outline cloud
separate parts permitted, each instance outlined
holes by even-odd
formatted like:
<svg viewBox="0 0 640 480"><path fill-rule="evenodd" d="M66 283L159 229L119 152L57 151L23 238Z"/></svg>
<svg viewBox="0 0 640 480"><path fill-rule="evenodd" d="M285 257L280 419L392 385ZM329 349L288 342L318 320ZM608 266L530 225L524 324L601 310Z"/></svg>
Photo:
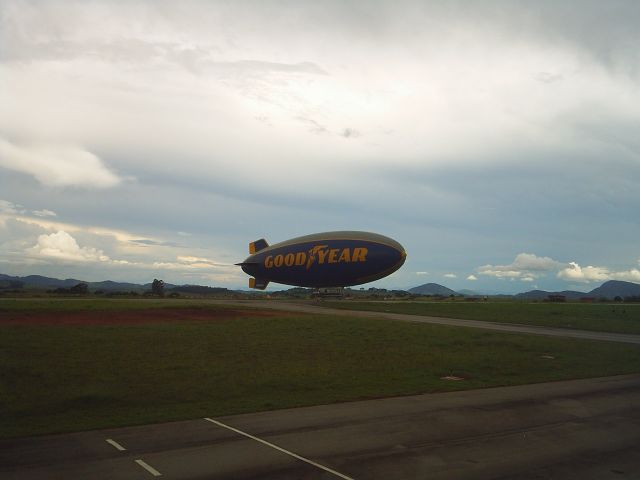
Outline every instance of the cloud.
<svg viewBox="0 0 640 480"><path fill-rule="evenodd" d="M347 138L356 138L361 136L361 134L358 130L351 128L345 128L341 134L342 137Z"/></svg>
<svg viewBox="0 0 640 480"><path fill-rule="evenodd" d="M28 215L28 213L34 216L43 218L48 217L55 217L58 215L53 211L48 209L32 210L30 212L21 205L11 202L6 200L0 199L0 215L4 215L13 217L17 217L23 215Z"/></svg>
<svg viewBox="0 0 640 480"><path fill-rule="evenodd" d="M585 283L593 282L597 281L618 280L634 282L640 282L640 270L636 268L624 271L612 271L605 267L597 267L593 266L581 267L577 262L570 262L568 267L563 269L558 272L557 276L564 280Z"/></svg>
<svg viewBox="0 0 640 480"><path fill-rule="evenodd" d="M469 275L466 279L471 281L475 281L479 279L474 275L473 274Z"/></svg>
<svg viewBox="0 0 640 480"><path fill-rule="evenodd" d="M317 134L321 134L328 133L327 127L321 124L317 121L311 118L306 118L302 116L297 116L296 119L302 123L308 126L308 130L313 133Z"/></svg>
<svg viewBox="0 0 640 480"><path fill-rule="evenodd" d="M452 273L446 273L448 274L444 274L445 279L446 278L450 278L452 279L457 278L457 275Z"/></svg>
<svg viewBox="0 0 640 480"><path fill-rule="evenodd" d="M78 262L107 262L111 259L101 250L88 247L80 247L77 242L71 235L61 229L60 231L48 235L44 234L38 237L37 244L27 250L28 254L38 257L67 261Z"/></svg>
<svg viewBox="0 0 640 480"><path fill-rule="evenodd" d="M576 12L575 2L538 2L535 6L502 0L469 4L409 1L401 7L378 1L366 10L341 2L322 5L306 2L293 4L286 15L274 16L278 3L262 2L248 9L240 2L40 2L0 1L0 136L27 155L27 161L0 155L0 193L33 209L45 207L60 216L31 219L59 227L32 234L19 252L35 243L38 235L62 230L118 259L181 264L175 256L188 250L202 258L243 258L247 238L284 238L314 231L318 224L389 232L414 252L398 275L382 282L415 280L415 268L428 266L435 272L455 272L462 280L472 271L484 283L514 277L514 286L551 270L527 269L497 257L514 246L598 265L605 263L596 256L608 233L607 263L637 256L638 221L638 119L640 114L638 5L630 1L611 6L592 0L584 0ZM49 155L43 165L36 162L41 152L28 141L69 148L95 157L93 167L64 154ZM92 238L87 226L98 223L115 230L136 231L126 246ZM39 184L90 185L88 190L68 189L52 193ZM154 234L153 240L189 244L183 249L142 242ZM121 182L117 195L95 176L106 170L107 183ZM547 276L556 286L565 283L555 274L569 265L563 264ZM70 219L85 228L75 231L55 220ZM122 182L120 176L134 174L140 183ZM484 274L469 269L484 264ZM186 239L178 231L194 232Z"/></svg>
<svg viewBox="0 0 640 480"><path fill-rule="evenodd" d="M181 245L175 242L164 241L160 241L149 239L134 239L129 242L136 245L145 246L157 246L176 247L180 247Z"/></svg>
<svg viewBox="0 0 640 480"><path fill-rule="evenodd" d="M72 186L92 188L107 188L116 186L121 182L120 178L105 167L101 159L91 152L75 146L65 145L18 145L0 137L0 167L32 175L42 184L48 186L65 187Z"/></svg>
<svg viewBox="0 0 640 480"><path fill-rule="evenodd" d="M311 62L302 62L294 64L271 62L252 60L242 60L234 62L212 62L212 65L223 68L232 68L252 72L279 72L296 73L322 75L327 75L327 72L317 65Z"/></svg>
<svg viewBox="0 0 640 480"><path fill-rule="evenodd" d="M57 215L56 213L50 210L46 209L42 209L40 210L36 210L32 211L32 214L39 217L56 217Z"/></svg>
<svg viewBox="0 0 640 480"><path fill-rule="evenodd" d="M426 271L419 271L415 272L415 274L420 276L424 275L428 275L428 272Z"/></svg>
<svg viewBox="0 0 640 480"><path fill-rule="evenodd" d="M559 74L555 74L547 72L540 72L534 76L535 79L544 83L551 83L555 82L560 81L562 80L563 76Z"/></svg>
<svg viewBox="0 0 640 480"><path fill-rule="evenodd" d="M524 281L530 281L535 278L550 271L553 271L565 265L548 257L539 257L534 254L526 253L521 253L517 255L512 263L507 265L485 265L478 268L478 273L482 275L492 276L498 278L503 278L520 279Z"/></svg>
<svg viewBox="0 0 640 480"><path fill-rule="evenodd" d="M24 213L25 211L21 206L12 202L0 199L0 213L10 215L16 215Z"/></svg>
<svg viewBox="0 0 640 480"><path fill-rule="evenodd" d="M238 272L238 268L232 264L218 262L205 257L198 257L180 255L176 257L177 262L154 262L152 267L157 268L175 270L198 270L202 269L207 270L218 270Z"/></svg>
<svg viewBox="0 0 640 480"><path fill-rule="evenodd" d="M524 282L534 282L536 278L550 272L557 271L556 277L562 280L581 283L602 282L609 280L620 280L640 283L640 268L631 268L627 270L616 271L607 267L597 266L582 267L576 262L562 263L547 257L538 257L532 254L523 253L518 255L510 265L487 265L478 268L478 273L502 279L507 278Z"/></svg>

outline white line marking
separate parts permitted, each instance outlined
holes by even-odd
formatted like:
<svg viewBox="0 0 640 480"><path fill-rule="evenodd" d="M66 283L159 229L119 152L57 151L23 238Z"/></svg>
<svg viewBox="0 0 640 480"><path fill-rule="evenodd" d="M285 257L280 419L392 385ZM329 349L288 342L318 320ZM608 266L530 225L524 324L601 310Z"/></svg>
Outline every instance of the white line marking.
<svg viewBox="0 0 640 480"><path fill-rule="evenodd" d="M118 443L115 441L111 439L106 439L107 444L108 443L120 451L125 451L126 449Z"/></svg>
<svg viewBox="0 0 640 480"><path fill-rule="evenodd" d="M162 474L142 460L140 459L136 459L135 462L140 465L140 466L146 470L155 477L161 476Z"/></svg>
<svg viewBox="0 0 640 480"><path fill-rule="evenodd" d="M261 443L309 464L339 477L345 480L355 480L351 477L347 476L311 460L305 458L259 438L227 425L213 419L206 417L205 420L249 438Z"/></svg>

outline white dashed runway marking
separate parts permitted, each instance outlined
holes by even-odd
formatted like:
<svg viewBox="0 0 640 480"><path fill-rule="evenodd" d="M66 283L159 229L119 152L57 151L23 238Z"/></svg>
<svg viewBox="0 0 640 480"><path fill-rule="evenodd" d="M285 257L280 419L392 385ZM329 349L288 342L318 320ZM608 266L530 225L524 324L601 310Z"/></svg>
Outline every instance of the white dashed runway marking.
<svg viewBox="0 0 640 480"><path fill-rule="evenodd" d="M118 443L112 439L106 439L107 444L108 443L120 451L125 451L126 449Z"/></svg>
<svg viewBox="0 0 640 480"><path fill-rule="evenodd" d="M205 420L232 431L251 439L270 447L320 469L346 480L354 480L353 478L343 474L325 466L303 457L264 440L215 420L207 417Z"/></svg>
<svg viewBox="0 0 640 480"><path fill-rule="evenodd" d="M152 475L155 477L158 477L162 475L161 473L142 460L140 459L136 459L135 462L150 473Z"/></svg>

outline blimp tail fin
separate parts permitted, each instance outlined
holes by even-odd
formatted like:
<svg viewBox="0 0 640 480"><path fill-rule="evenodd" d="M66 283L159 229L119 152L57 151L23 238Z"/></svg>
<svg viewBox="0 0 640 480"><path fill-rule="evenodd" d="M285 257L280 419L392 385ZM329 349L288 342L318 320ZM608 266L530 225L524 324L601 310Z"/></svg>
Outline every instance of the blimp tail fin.
<svg viewBox="0 0 640 480"><path fill-rule="evenodd" d="M266 240L264 239L259 239L249 244L249 253L252 254L256 253L268 247L269 246Z"/></svg>
<svg viewBox="0 0 640 480"><path fill-rule="evenodd" d="M249 287L255 289L264 290L267 286L269 284L269 280L250 278L249 281Z"/></svg>

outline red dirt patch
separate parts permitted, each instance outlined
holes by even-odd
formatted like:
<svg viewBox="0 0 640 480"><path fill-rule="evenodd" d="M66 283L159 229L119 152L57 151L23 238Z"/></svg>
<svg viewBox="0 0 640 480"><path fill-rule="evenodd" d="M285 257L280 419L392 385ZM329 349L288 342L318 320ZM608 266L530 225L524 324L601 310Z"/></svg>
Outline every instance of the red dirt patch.
<svg viewBox="0 0 640 480"><path fill-rule="evenodd" d="M0 325L22 325L26 326L37 325L130 325L159 323L216 321L244 317L262 318L278 316L290 316L292 312L234 309L215 310L203 309L165 309L158 309L132 310L126 311L93 311L71 312L13 312L0 314Z"/></svg>

